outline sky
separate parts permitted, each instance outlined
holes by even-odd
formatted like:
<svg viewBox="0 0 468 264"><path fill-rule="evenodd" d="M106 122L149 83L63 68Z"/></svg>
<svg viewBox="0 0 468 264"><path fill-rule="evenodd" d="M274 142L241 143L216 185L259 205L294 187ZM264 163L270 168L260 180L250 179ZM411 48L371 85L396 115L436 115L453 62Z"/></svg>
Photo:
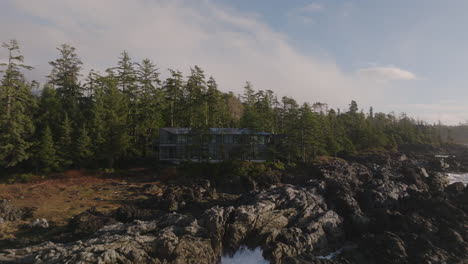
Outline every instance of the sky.
<svg viewBox="0 0 468 264"><path fill-rule="evenodd" d="M279 97L290 96L301 102L323 102L334 108L346 109L352 99L366 112L371 105L375 111L401 113L432 123L440 121L454 125L468 120L468 37L466 33L468 1L462 0L441 1L437 0L196 0L45 0L38 1L21 0L0 0L0 41L18 40L27 63L35 68L27 77L43 82L50 69L48 62L58 57L58 45L66 43L75 47L84 64L83 76L92 68L101 71L116 65L121 52L126 50L136 62L148 57L157 64L165 77L169 68L182 70L188 76L191 67L197 65L204 69L206 75L216 79L222 91L241 93L246 81L250 81L255 89L274 90ZM6 50L0 50L0 61L6 60Z"/></svg>

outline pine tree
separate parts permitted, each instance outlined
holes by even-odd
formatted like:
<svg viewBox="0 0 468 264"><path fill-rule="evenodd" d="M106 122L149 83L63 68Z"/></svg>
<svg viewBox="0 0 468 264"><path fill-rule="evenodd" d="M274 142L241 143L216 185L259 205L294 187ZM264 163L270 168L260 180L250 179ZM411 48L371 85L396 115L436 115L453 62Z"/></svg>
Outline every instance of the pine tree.
<svg viewBox="0 0 468 264"><path fill-rule="evenodd" d="M0 86L0 166L7 167L12 167L23 161L28 159L30 156L29 150L31 146L30 138L34 131L34 126L32 118L32 110L35 105L35 101L31 91L31 85L27 84L23 75L21 69L31 70L33 68L23 64L24 58L20 53L18 44L14 39L9 42L1 45L8 50L8 63L4 63L0 64L6 68L3 75Z"/></svg>
<svg viewBox="0 0 468 264"><path fill-rule="evenodd" d="M160 83L158 70L154 64L149 59L145 59L138 66L138 71L137 71L140 93L138 103L138 110L136 135L138 140L137 143L137 150L139 155L146 158L151 145L150 143L158 136L158 129L164 125L164 122L162 114L165 106L164 93L161 88L159 88Z"/></svg>
<svg viewBox="0 0 468 264"><path fill-rule="evenodd" d="M244 87L244 92L242 96L241 97L243 101L243 110L244 108L243 114L240 121L241 126L247 128L255 129L259 129L259 122L258 124L259 117L258 113L255 108L255 105L257 101L255 94L255 90L253 89L251 83L246 81L246 85Z"/></svg>
<svg viewBox="0 0 468 264"><path fill-rule="evenodd" d="M58 167L57 157L51 130L48 125L44 130L40 139L36 160L37 160L41 171L48 173L57 169Z"/></svg>
<svg viewBox="0 0 468 264"><path fill-rule="evenodd" d="M88 134L88 132L85 126L82 127L82 128L78 130L78 134L74 145L74 157L79 167L82 167L90 157L92 157L93 153L92 148L92 143L91 139Z"/></svg>
<svg viewBox="0 0 468 264"><path fill-rule="evenodd" d="M169 106L167 110L167 114L166 115L168 119L167 123L172 127L183 126L180 113L182 112L183 96L183 91L182 91L184 84L182 73L179 71L169 69L171 76L167 78L164 84L163 89L165 93Z"/></svg>
<svg viewBox="0 0 468 264"><path fill-rule="evenodd" d="M71 121L69 119L67 114L66 113L62 123L60 127L59 139L57 143L58 155L60 162L62 168L67 168L72 165L73 161L72 140L72 134L73 134Z"/></svg>
<svg viewBox="0 0 468 264"><path fill-rule="evenodd" d="M128 131L126 127L128 115L128 107L126 98L122 92L117 88L117 80L110 76L103 78L103 104L105 107L103 113L102 120L105 125L105 130L103 148L102 152L110 168L113 168L115 160L124 156L130 145L130 139L127 133Z"/></svg>
<svg viewBox="0 0 468 264"><path fill-rule="evenodd" d="M91 111L92 115L89 128L90 134L92 141L92 148L91 150L94 154L95 162L97 163L101 160L105 158L104 145L106 140L105 136L107 127L104 119L105 117L104 94L104 89L103 84L100 84L96 91L93 102L92 110Z"/></svg>
<svg viewBox="0 0 468 264"><path fill-rule="evenodd" d="M36 125L40 131L47 126L49 126L53 134L58 134L59 128L63 118L63 114L62 105L56 91L50 84L46 84L43 88L40 97L38 101L38 109L35 116Z"/></svg>
<svg viewBox="0 0 468 264"><path fill-rule="evenodd" d="M227 110L224 103L221 92L218 90L218 86L214 78L211 76L207 83L207 91L205 103L205 110L204 108L206 127L222 127L226 125L226 122L223 122L223 115L226 115L222 112Z"/></svg>
<svg viewBox="0 0 468 264"><path fill-rule="evenodd" d="M138 117L140 113L140 109L138 107L138 102L140 94L138 83L138 79L137 72L136 68L137 64L133 62L129 55L127 51L122 51L120 59L119 57L118 66L114 68L115 72L115 77L117 81L119 87L123 94L126 101L127 108L128 114L126 115L128 119L126 123L127 134L129 135L130 144L129 149L132 155L138 155L138 130L139 122Z"/></svg>
<svg viewBox="0 0 468 264"><path fill-rule="evenodd" d="M50 84L57 90L57 94L63 106L63 108L70 118L76 122L81 118L79 106L79 101L82 96L84 91L79 82L80 73L82 62L77 55L75 48L67 44L63 44L57 49L60 53L60 57L54 61L48 62L52 67L51 73L48 77Z"/></svg>
<svg viewBox="0 0 468 264"><path fill-rule="evenodd" d="M184 111L182 112L186 114L185 118L188 127L199 128L207 128L206 121L206 85L205 76L203 71L200 67L196 66L191 69L191 75L189 75L186 83L184 95Z"/></svg>

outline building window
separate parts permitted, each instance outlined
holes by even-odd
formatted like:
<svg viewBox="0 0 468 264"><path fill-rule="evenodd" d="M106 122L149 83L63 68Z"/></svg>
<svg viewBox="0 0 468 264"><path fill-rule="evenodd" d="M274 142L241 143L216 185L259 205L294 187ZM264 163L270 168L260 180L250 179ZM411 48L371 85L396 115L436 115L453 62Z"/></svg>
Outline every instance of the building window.
<svg viewBox="0 0 468 264"><path fill-rule="evenodd" d="M224 135L224 144L232 144L233 142L233 136L231 135Z"/></svg>
<svg viewBox="0 0 468 264"><path fill-rule="evenodd" d="M178 135L177 138L177 143L180 144L186 144L186 136L184 135Z"/></svg>

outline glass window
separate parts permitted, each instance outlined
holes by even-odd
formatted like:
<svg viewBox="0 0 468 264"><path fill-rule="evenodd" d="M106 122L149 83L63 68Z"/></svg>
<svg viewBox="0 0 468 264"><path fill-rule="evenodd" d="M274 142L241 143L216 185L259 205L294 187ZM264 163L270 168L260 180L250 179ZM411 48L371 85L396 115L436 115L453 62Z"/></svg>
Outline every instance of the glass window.
<svg viewBox="0 0 468 264"><path fill-rule="evenodd" d="M180 144L185 144L186 142L186 136L184 135L178 135L177 138L177 143Z"/></svg>
<svg viewBox="0 0 468 264"><path fill-rule="evenodd" d="M257 144L265 144L265 137L263 136L258 136L257 139Z"/></svg>
<svg viewBox="0 0 468 264"><path fill-rule="evenodd" d="M224 135L224 144L232 144L233 142L233 136L231 135Z"/></svg>

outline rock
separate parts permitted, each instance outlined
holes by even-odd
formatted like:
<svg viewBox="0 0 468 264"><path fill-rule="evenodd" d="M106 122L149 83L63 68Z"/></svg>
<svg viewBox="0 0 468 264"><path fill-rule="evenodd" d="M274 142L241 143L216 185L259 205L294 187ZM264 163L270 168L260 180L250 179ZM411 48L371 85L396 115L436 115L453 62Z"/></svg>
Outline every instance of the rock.
<svg viewBox="0 0 468 264"><path fill-rule="evenodd" d="M377 157L355 156L351 162L335 158L327 158L319 163L296 169L302 174L296 179L291 175L285 177L249 176L222 180L226 183L237 183L235 190L253 190L239 196L230 194L216 193L214 187L220 187L217 181L193 181L189 185L169 185L162 197L154 195L148 200L119 208L111 213L101 213L94 210L87 211L70 220L70 231L83 240L64 244L50 243L19 249L3 251L0 255L0 263L218 263L222 253L235 253L240 247L262 248L264 257L273 264L281 263L466 263L468 254L468 188L458 184L448 185L448 176L433 168L414 151L403 160L400 153L380 153ZM285 179L294 185L284 183L270 184ZM333 252L337 253L330 259L321 258ZM343 249L348 242L355 246L351 249ZM223 197L236 197L225 203Z"/></svg>
<svg viewBox="0 0 468 264"><path fill-rule="evenodd" d="M36 219L30 222L29 226L31 227L29 228L40 228L44 229L49 228L49 224L47 220L44 218L40 218L42 219Z"/></svg>
<svg viewBox="0 0 468 264"><path fill-rule="evenodd" d="M4 221L14 221L21 220L25 215L25 211L17 208L12 205L8 200L0 200L0 218L3 218Z"/></svg>
<svg viewBox="0 0 468 264"><path fill-rule="evenodd" d="M427 172L425 168L420 167L419 170L420 174L426 178L430 177L429 176L429 174Z"/></svg>
<svg viewBox="0 0 468 264"><path fill-rule="evenodd" d="M461 182L456 182L447 186L446 190L449 195L459 195L463 194L465 187L465 185Z"/></svg>
<svg viewBox="0 0 468 264"><path fill-rule="evenodd" d="M443 173L437 172L429 178L429 184L432 191L433 192L439 194L443 193L445 190L445 189L449 183L448 175L445 173Z"/></svg>
<svg viewBox="0 0 468 264"><path fill-rule="evenodd" d="M163 214L163 212L154 209L150 209L138 208L134 206L130 206L126 205L115 210L111 215L111 216L119 221L124 222L130 222L134 220L143 220L148 221L153 220L159 216Z"/></svg>
<svg viewBox="0 0 468 264"><path fill-rule="evenodd" d="M286 185L259 192L246 194L240 201L240 205L236 207L213 207L207 210L197 219L193 217L176 213L157 214L152 221L134 221L126 224L113 222L113 218L93 210L89 210L77 216L70 221L70 228L80 234L95 233L82 241L64 244L49 243L38 247L31 247L19 250L10 250L0 256L0 260L11 259L21 262L33 258L35 263L78 263L82 262L95 263L217 263L224 249L236 250L243 244L261 245L271 261L280 262L282 258L308 252L330 251L329 246L343 239L342 218L335 212L328 209L323 197L310 188Z"/></svg>
<svg viewBox="0 0 468 264"><path fill-rule="evenodd" d="M0 225L5 223L5 220L2 218L0 218Z"/></svg>
<svg viewBox="0 0 468 264"><path fill-rule="evenodd" d="M68 227L74 234L79 236L83 236L91 234L95 232L106 225L112 224L116 222L116 220L110 216L99 212L94 208L93 208L73 217L69 222Z"/></svg>
<svg viewBox="0 0 468 264"><path fill-rule="evenodd" d="M376 263L388 264L399 263L409 263L408 259L408 255L406 251L406 246L403 240L395 234L388 232L386 232L377 236L371 236L367 238L367 243L363 246L368 247L368 251L373 257L376 261Z"/></svg>
<svg viewBox="0 0 468 264"><path fill-rule="evenodd" d="M159 191L160 189L161 188L157 185L155 184L147 184L143 186L142 191L145 192L153 193Z"/></svg>

